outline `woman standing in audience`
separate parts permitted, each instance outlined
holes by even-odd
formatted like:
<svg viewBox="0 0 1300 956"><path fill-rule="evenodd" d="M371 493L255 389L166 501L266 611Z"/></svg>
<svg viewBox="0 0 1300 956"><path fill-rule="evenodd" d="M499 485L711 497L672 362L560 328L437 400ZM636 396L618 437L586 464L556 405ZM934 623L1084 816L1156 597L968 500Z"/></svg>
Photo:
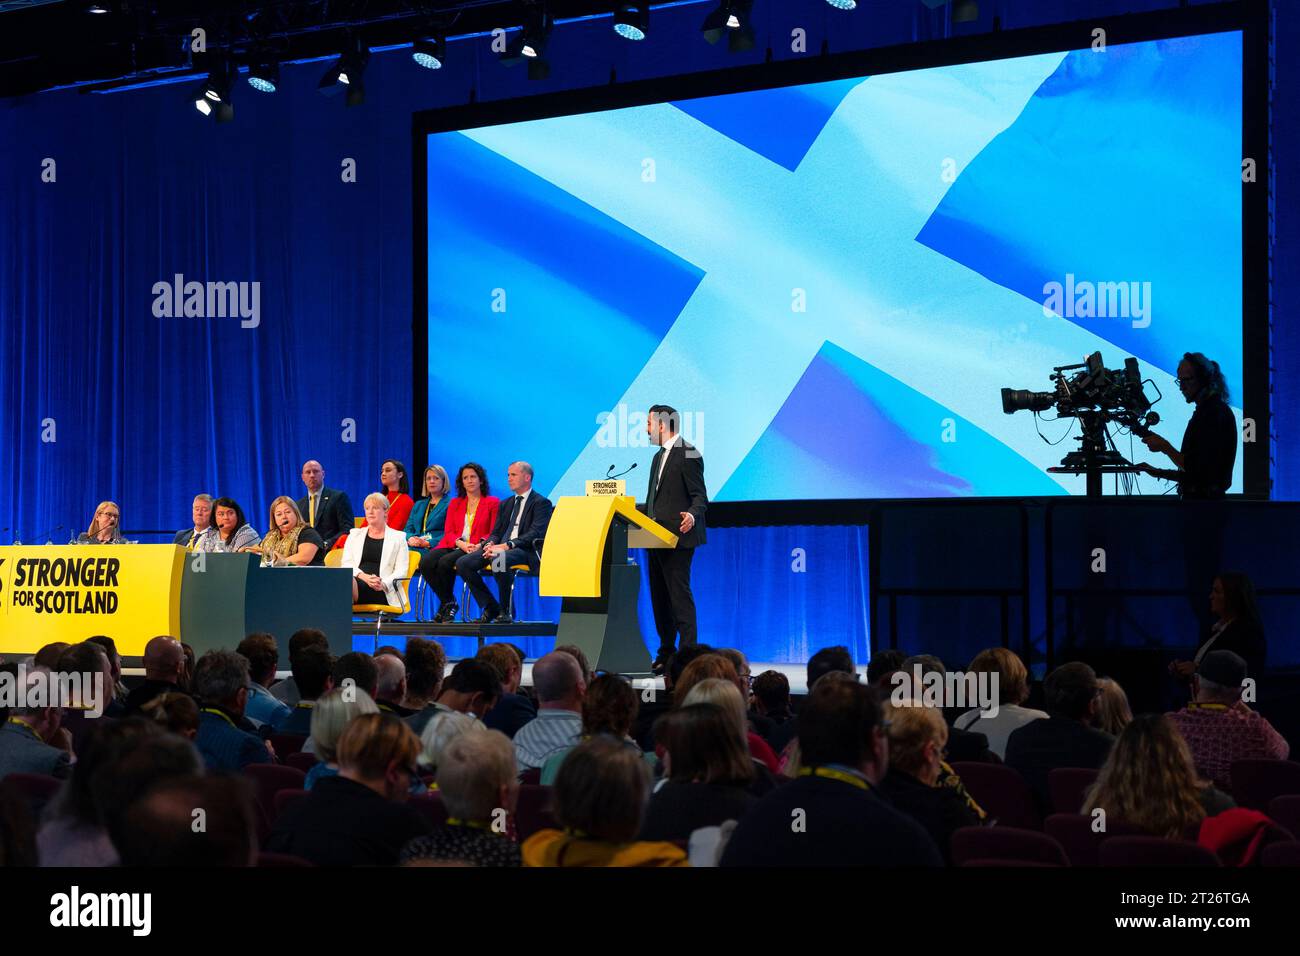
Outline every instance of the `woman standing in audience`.
<svg viewBox="0 0 1300 956"><path fill-rule="evenodd" d="M758 800L749 790L755 775L755 765L734 731L733 720L723 707L713 704L701 703L684 706L661 717L655 726L655 738L664 751L665 782L651 797L640 835L641 840L687 841L695 830L740 819Z"/></svg>
<svg viewBox="0 0 1300 956"><path fill-rule="evenodd" d="M949 730L939 709L917 705L888 707L889 770L879 786L882 792L896 808L912 817L927 830L946 859L950 863L950 840L953 832L962 827L980 825L981 818L957 789L941 784Z"/></svg>
<svg viewBox="0 0 1300 956"><path fill-rule="evenodd" d="M447 472L441 465L434 464L425 469L422 485L423 496L416 502L404 529L408 539L408 547L418 551L423 555L441 538L444 531L448 507L451 501L449 493L450 481Z"/></svg>
<svg viewBox="0 0 1300 956"><path fill-rule="evenodd" d="M94 518L86 532L78 536L77 544L120 544L125 542L120 530L120 507L112 501L103 501L97 507Z"/></svg>
<svg viewBox="0 0 1300 956"><path fill-rule="evenodd" d="M295 502L287 496L279 496L270 505L270 530L257 549L275 566L295 565L300 566L323 565L325 550L324 542L316 531L305 523Z"/></svg>
<svg viewBox="0 0 1300 956"><path fill-rule="evenodd" d="M420 560L420 573L439 598L439 610L434 619L435 624L453 622L459 609L454 597L456 563L462 556L480 550L481 540L490 534L497 520L499 501L489 493L489 482L482 466L471 461L460 468L456 482L457 497L449 503L443 534L435 547Z"/></svg>
<svg viewBox="0 0 1300 956"><path fill-rule="evenodd" d="M216 539L213 543L211 550L218 553L233 553L254 549L260 539L259 534L246 522L244 514L239 504L230 497L219 497L214 503L214 511L217 530Z"/></svg>
<svg viewBox="0 0 1300 956"><path fill-rule="evenodd" d="M1017 654L1005 648L996 647L982 650L970 663L969 670L978 675L987 675L988 685L995 689L998 705L996 715L977 708L962 713L952 724L958 729L984 734L988 739L988 749L1004 759L1008 739L1013 731L1032 721L1048 717L1046 712L1022 706L1029 694L1028 670Z"/></svg>
<svg viewBox="0 0 1300 956"><path fill-rule="evenodd" d="M384 461L381 467L381 492L386 496L389 507L387 515L388 526L400 531L404 529L411 513L414 503L409 493L409 481L405 467L400 461L389 459Z"/></svg>
<svg viewBox="0 0 1300 956"><path fill-rule="evenodd" d="M1217 620L1191 661L1175 661L1169 665L1170 672L1183 681L1189 681L1206 654L1212 650L1230 650L1246 660L1248 676L1258 681L1266 664L1267 644L1252 582L1247 575L1237 572L1224 572L1215 578L1210 595L1211 612Z"/></svg>
<svg viewBox="0 0 1300 956"><path fill-rule="evenodd" d="M643 759L620 741L602 735L580 744L568 756L557 775L552 794L552 811L561 829L544 829L527 838L521 849L525 866L556 867L689 866L685 851L670 842L638 841L649 795L650 777Z"/></svg>
<svg viewBox="0 0 1300 956"><path fill-rule="evenodd" d="M386 604L401 608L402 600L397 581L406 577L409 569L409 554L404 533L391 527L386 521L389 500L382 494L373 492L364 499L365 527L352 529L349 533L344 547L342 566L353 569L353 604Z"/></svg>
<svg viewBox="0 0 1300 956"><path fill-rule="evenodd" d="M1137 716L1123 731L1114 745L1093 786L1088 790L1080 813L1089 814L1100 807L1108 820L1117 820L1139 827L1151 835L1175 839L1190 838L1203 819L1232 808L1235 804L1231 798L1211 785L1199 780L1189 748L1173 723L1163 713Z"/></svg>

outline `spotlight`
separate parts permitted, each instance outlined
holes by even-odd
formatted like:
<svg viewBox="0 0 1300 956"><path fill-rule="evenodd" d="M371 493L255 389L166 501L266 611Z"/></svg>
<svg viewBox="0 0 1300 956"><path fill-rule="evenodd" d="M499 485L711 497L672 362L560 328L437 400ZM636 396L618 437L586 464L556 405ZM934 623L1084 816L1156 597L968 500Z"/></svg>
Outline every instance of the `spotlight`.
<svg viewBox="0 0 1300 956"><path fill-rule="evenodd" d="M232 92L235 76L235 65L228 60L222 59L215 64L208 76L199 86L190 99L194 107L204 116L211 116L218 122L227 122L233 119L234 112L232 98Z"/></svg>
<svg viewBox="0 0 1300 956"><path fill-rule="evenodd" d="M280 78L279 62L275 61L261 61L250 64L249 73L247 79L249 85L256 91L266 93L275 93L278 87Z"/></svg>
<svg viewBox="0 0 1300 956"><path fill-rule="evenodd" d="M543 80L550 76L550 65L545 56L545 50L553 25L553 19L546 10L544 3L531 3L526 7L525 18L521 30L507 45L506 50L499 59L503 65L512 66L524 60L528 61L529 80Z"/></svg>
<svg viewBox="0 0 1300 956"><path fill-rule="evenodd" d="M363 74L369 59L369 51L358 37L351 41L351 49L341 55L338 60L328 68L318 85L318 91L328 95L333 95L343 90L347 91L346 102L347 106L359 105L364 102Z"/></svg>
<svg viewBox="0 0 1300 956"><path fill-rule="evenodd" d="M637 41L644 40L648 32L649 2L638 3L621 3L615 12L613 28L615 33L628 40Z"/></svg>
<svg viewBox="0 0 1300 956"><path fill-rule="evenodd" d="M442 69L445 59L445 38L439 35L426 39L416 40L413 46L412 57L415 63L421 67L432 70Z"/></svg>
<svg viewBox="0 0 1300 956"><path fill-rule="evenodd" d="M739 52L751 49L755 46L755 38L751 15L753 0L722 0L717 8L706 17L700 30L707 42L715 45L725 32L728 38L728 47L730 52Z"/></svg>
<svg viewBox="0 0 1300 956"><path fill-rule="evenodd" d="M91 14L107 14L110 12L106 5L97 3L90 3L87 8L87 12Z"/></svg>
<svg viewBox="0 0 1300 956"><path fill-rule="evenodd" d="M828 5L836 9L850 11L856 9L857 4L857 0L826 0Z"/></svg>

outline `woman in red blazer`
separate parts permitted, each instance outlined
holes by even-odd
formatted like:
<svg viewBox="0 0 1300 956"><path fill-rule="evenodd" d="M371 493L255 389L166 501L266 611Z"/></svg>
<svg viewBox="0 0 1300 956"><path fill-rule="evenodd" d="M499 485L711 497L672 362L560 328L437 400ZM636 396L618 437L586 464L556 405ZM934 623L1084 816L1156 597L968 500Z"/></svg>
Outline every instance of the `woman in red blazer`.
<svg viewBox="0 0 1300 956"><path fill-rule="evenodd" d="M434 623L451 623L460 609L454 597L457 560L480 550L482 539L490 535L497 521L499 500L489 494L489 482L483 467L471 461L460 468L455 482L457 495L448 506L444 535L434 548L422 558L419 567L420 573L439 597L440 607Z"/></svg>
<svg viewBox="0 0 1300 956"><path fill-rule="evenodd" d="M384 461L381 467L381 477L382 491L388 499L389 507L387 518L387 526L400 531L404 529L414 504L409 492L409 481L405 467L400 461L390 459Z"/></svg>

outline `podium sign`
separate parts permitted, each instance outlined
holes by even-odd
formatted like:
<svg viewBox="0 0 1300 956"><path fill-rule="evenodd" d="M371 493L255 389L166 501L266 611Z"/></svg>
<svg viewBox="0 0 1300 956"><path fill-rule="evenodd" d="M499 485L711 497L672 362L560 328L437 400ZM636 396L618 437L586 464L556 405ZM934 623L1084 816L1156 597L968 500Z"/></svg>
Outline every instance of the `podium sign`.
<svg viewBox="0 0 1300 956"><path fill-rule="evenodd" d="M102 633L113 637L122 656L140 656L148 640L157 635L180 633L180 587L185 551L173 545L97 545L47 546L0 546L0 653L30 653L56 640L75 644Z"/></svg>
<svg viewBox="0 0 1300 956"><path fill-rule="evenodd" d="M626 482L621 479L604 479L600 480L588 480L585 484L585 495L590 496L610 495L615 496L626 496Z"/></svg>

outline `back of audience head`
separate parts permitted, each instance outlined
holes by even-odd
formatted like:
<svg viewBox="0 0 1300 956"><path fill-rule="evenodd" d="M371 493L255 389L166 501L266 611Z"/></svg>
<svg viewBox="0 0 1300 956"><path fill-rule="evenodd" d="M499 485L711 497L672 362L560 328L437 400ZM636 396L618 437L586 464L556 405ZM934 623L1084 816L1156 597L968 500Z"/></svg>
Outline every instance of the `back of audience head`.
<svg viewBox="0 0 1300 956"><path fill-rule="evenodd" d="M639 697L630 682L614 674L604 674L597 677L587 689L581 707L583 734L589 736L608 734L621 739L629 734L639 708Z"/></svg>
<svg viewBox="0 0 1300 956"><path fill-rule="evenodd" d="M539 702L544 707L580 711L581 702L586 691L587 683L581 664L573 655L559 650L540 657L533 665L532 680Z"/></svg>
<svg viewBox="0 0 1300 956"><path fill-rule="evenodd" d="M447 677L439 694L438 702L460 712L472 714L482 720L500 699L502 694L501 683L494 668L485 661L466 657L458 662Z"/></svg>
<svg viewBox="0 0 1300 956"><path fill-rule="evenodd" d="M512 693L517 690L522 674L522 661L510 645L501 643L493 643L484 646L477 651L476 658L492 666L497 673L504 692Z"/></svg>
<svg viewBox="0 0 1300 956"><path fill-rule="evenodd" d="M106 635L97 635L87 638L87 643L97 644L104 649L108 657L112 673L112 678L115 683L121 680L121 658L114 639Z"/></svg>
<svg viewBox="0 0 1300 956"><path fill-rule="evenodd" d="M274 682L279 657L278 646L274 636L266 632L255 632L247 635L236 648L236 652L245 657L249 662L250 680L267 687Z"/></svg>
<svg viewBox="0 0 1300 956"><path fill-rule="evenodd" d="M216 867L253 866L257 857L256 822L251 784L236 775L174 777L155 785L127 810L116 844L123 866ZM198 810L203 812L204 828L197 830L194 824Z"/></svg>
<svg viewBox="0 0 1300 956"><path fill-rule="evenodd" d="M799 737L802 763L806 768L840 763L860 770L873 783L878 782L886 770L888 761L888 744L883 724L880 696L876 689L860 683L848 674L828 674L816 682L801 708L799 720Z"/></svg>
<svg viewBox="0 0 1300 956"><path fill-rule="evenodd" d="M345 682L350 680L353 687L364 692L373 699L377 690L378 672L375 660L368 653L352 651L341 656L335 661L332 672L333 687L338 688L346 686Z"/></svg>
<svg viewBox="0 0 1300 956"><path fill-rule="evenodd" d="M719 654L707 654L696 657L681 673L673 688L673 699L675 703L684 703L692 688L702 681L710 679L723 680L735 685L737 681L737 674L731 662Z"/></svg>
<svg viewBox="0 0 1300 956"><path fill-rule="evenodd" d="M496 810L514 811L519 790L514 750L510 739L499 731L485 730L481 732L460 734L450 740L441 755L437 777L439 792L449 817L475 822L493 821Z"/></svg>
<svg viewBox="0 0 1300 956"><path fill-rule="evenodd" d="M889 767L933 786L939 777L948 737L948 727L940 711L933 708L914 706L885 707L890 723L888 730L889 752Z"/></svg>
<svg viewBox="0 0 1300 956"><path fill-rule="evenodd" d="M679 648L670 656L665 669L665 677L666 689L673 690L687 666L695 659L706 654L717 654L716 650L708 644L697 643L685 645Z"/></svg>
<svg viewBox="0 0 1300 956"><path fill-rule="evenodd" d="M186 693L174 691L161 694L142 706L141 712L144 717L170 732L189 740L195 740L199 729L199 709L193 698Z"/></svg>
<svg viewBox="0 0 1300 956"><path fill-rule="evenodd" d="M655 741L665 749L666 776L672 783L698 783L745 786L751 782L755 774L754 765L747 746L736 735L734 717L727 708L711 703L690 703L665 714L655 723Z"/></svg>
<svg viewBox="0 0 1300 956"><path fill-rule="evenodd" d="M846 646L839 645L820 649L808 661L806 674L808 687L812 688L824 674L834 672L842 672L848 674L856 679L856 670L852 654Z"/></svg>
<svg viewBox="0 0 1300 956"><path fill-rule="evenodd" d="M62 722L62 707L50 706L46 696L45 687L53 671L41 665L32 664L26 667L23 682L25 692L8 710L6 719L19 719L30 725L33 731L41 738L48 739L58 730ZM5 670L12 669L16 681L19 673L19 664L5 664Z"/></svg>
<svg viewBox="0 0 1300 956"><path fill-rule="evenodd" d="M1086 794L1081 812L1090 815L1095 808L1103 808L1108 818L1133 824L1154 835L1180 839L1206 815L1200 800L1201 790L1190 749L1174 724L1163 713L1136 716L1121 732L1097 778Z"/></svg>
<svg viewBox="0 0 1300 956"><path fill-rule="evenodd" d="M633 841L640 831L649 794L650 778L649 771L641 755L621 742L606 736L599 736L583 742L570 751L560 767L552 789L553 814L561 827L586 834L590 838L616 843Z"/></svg>
<svg viewBox="0 0 1300 956"><path fill-rule="evenodd" d="M1010 650L1002 647L992 647L981 651L973 658L969 666L969 671L976 674L997 675L998 700L999 706L1020 705L1029 697L1029 678L1028 671L1020 657Z"/></svg>
<svg viewBox="0 0 1300 956"><path fill-rule="evenodd" d="M457 712L437 711L425 725L420 735L420 748L419 765L435 776L440 772L440 765L443 754L452 741L464 734L481 732L486 729L483 724L464 713Z"/></svg>
<svg viewBox="0 0 1300 956"><path fill-rule="evenodd" d="M446 670L447 657L441 644L436 641L423 638L412 638L406 643L405 662L408 695L415 705L423 706L425 702L432 702L437 696L442 684Z"/></svg>
<svg viewBox="0 0 1300 956"><path fill-rule="evenodd" d="M1196 701L1200 703L1212 703L1233 704L1240 698L1244 681L1247 675L1247 665L1244 659L1232 651L1224 650L1214 650L1206 654L1193 677L1193 687Z"/></svg>
<svg viewBox="0 0 1300 956"><path fill-rule="evenodd" d="M889 687L889 678L892 674L902 669L906 656L901 650L891 648L879 651L871 655L866 670L867 684L878 687Z"/></svg>
<svg viewBox="0 0 1300 956"><path fill-rule="evenodd" d="M1100 690L1097 718L1099 729L1117 737L1133 719L1127 696L1121 685L1111 677L1097 679Z"/></svg>
<svg viewBox="0 0 1300 956"><path fill-rule="evenodd" d="M391 656L405 663L405 656L403 652L393 645L384 645L377 649L374 656L377 658L384 656Z"/></svg>
<svg viewBox="0 0 1300 956"><path fill-rule="evenodd" d="M694 683L682 699L682 706L705 703L720 707L726 714L736 739L748 749L748 723L745 703L734 683L724 678L707 678Z"/></svg>
<svg viewBox="0 0 1300 956"><path fill-rule="evenodd" d="M337 743L349 723L358 715L379 713L379 708L369 694L356 687L335 687L318 698L311 715L310 732L316 757L323 763L335 763Z"/></svg>
<svg viewBox="0 0 1300 956"><path fill-rule="evenodd" d="M752 673L746 656L739 649L729 648L721 648L716 652L731 663L737 674L737 686L741 693L746 698L747 704L750 693Z"/></svg>
<svg viewBox="0 0 1300 956"><path fill-rule="evenodd" d="M377 673L377 678L375 700L399 705L406 695L407 690L406 667L400 658L386 654L382 654L375 657L374 661Z"/></svg>
<svg viewBox="0 0 1300 956"><path fill-rule="evenodd" d="M302 701L315 701L333 686L333 673L334 661L328 649L317 646L310 646L300 651L291 661L291 671Z"/></svg>
<svg viewBox="0 0 1300 956"><path fill-rule="evenodd" d="M556 652L566 653L572 656L578 663L583 677L584 683L589 685L594 680L595 674L591 669L587 658L585 654L580 648L575 645L558 645L555 649Z"/></svg>
<svg viewBox="0 0 1300 956"><path fill-rule="evenodd" d="M1089 665L1081 662L1070 662L1059 666L1047 675L1044 686L1046 708L1051 715L1092 724L1099 707L1099 689L1095 672Z"/></svg>
<svg viewBox="0 0 1300 956"><path fill-rule="evenodd" d="M788 714L790 710L790 690L788 678L781 672L768 669L755 677L752 689L756 710L765 715L778 714Z"/></svg>
<svg viewBox="0 0 1300 956"><path fill-rule="evenodd" d="M191 690L193 678L196 666L196 655L192 646L185 642L180 642L184 662L180 682L181 689Z"/></svg>
<svg viewBox="0 0 1300 956"><path fill-rule="evenodd" d="M89 641L68 646L60 656L55 672L65 679L76 679L65 684L76 699L65 703L83 707L98 706L101 710L111 700L114 686L110 661L106 652L101 645Z"/></svg>
<svg viewBox="0 0 1300 956"><path fill-rule="evenodd" d="M47 669L52 672L56 671L60 657L67 648L71 646L68 642L52 642L41 647L34 656L33 664Z"/></svg>
<svg viewBox="0 0 1300 956"><path fill-rule="evenodd" d="M247 658L230 651L220 650L210 650L203 655L196 665L193 683L193 691L205 704L221 706L241 716L247 703L249 678Z"/></svg>
<svg viewBox="0 0 1300 956"><path fill-rule="evenodd" d="M308 647L318 646L324 648L328 651L329 647L328 638L323 631L313 628L303 628L293 633L290 637L288 644L288 652L291 663L300 651Z"/></svg>
<svg viewBox="0 0 1300 956"><path fill-rule="evenodd" d="M184 651L180 642L171 636L161 635L151 639L146 645L142 659L146 679L154 681L165 681L181 685L184 677L186 662Z"/></svg>
<svg viewBox="0 0 1300 956"><path fill-rule="evenodd" d="M124 733L125 739L117 743L110 759L103 762L90 777L89 784L92 801L115 846L119 846L130 826L124 816L135 801L151 787L162 781L174 778L201 775L204 771L199 753L191 742L141 718L133 718L112 724L114 732ZM125 724L134 725L136 733L128 734L122 730ZM108 732L106 726L100 733Z"/></svg>
<svg viewBox="0 0 1300 956"><path fill-rule="evenodd" d="M87 824L100 825L104 824L104 807L97 800L92 786L97 774L116 775L125 755L140 745L143 738L160 737L165 729L146 719L135 717L109 722L101 722L90 732L73 767L70 779L51 803L47 812L50 816L70 818ZM184 772L191 772L194 765L190 760Z"/></svg>
<svg viewBox="0 0 1300 956"><path fill-rule="evenodd" d="M336 755L341 777L363 784L391 801L403 802L409 794L412 778L418 771L417 763L420 753L420 742L409 726L391 714L373 713L359 715L349 723L337 742Z"/></svg>

